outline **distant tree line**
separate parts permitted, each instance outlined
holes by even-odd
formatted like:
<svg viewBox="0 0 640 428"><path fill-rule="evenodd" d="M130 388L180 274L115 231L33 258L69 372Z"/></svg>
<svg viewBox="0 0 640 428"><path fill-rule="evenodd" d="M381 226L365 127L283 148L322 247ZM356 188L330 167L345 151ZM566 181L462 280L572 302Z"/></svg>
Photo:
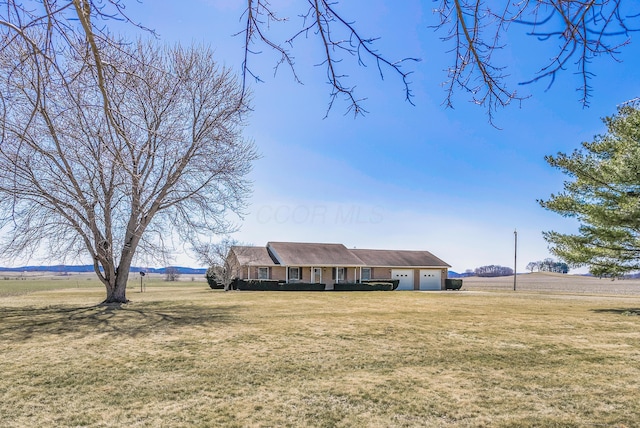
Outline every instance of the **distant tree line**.
<svg viewBox="0 0 640 428"><path fill-rule="evenodd" d="M491 277L510 276L514 274L513 268L496 265L489 265L487 266L482 266L475 269L475 275L479 277Z"/></svg>
<svg viewBox="0 0 640 428"><path fill-rule="evenodd" d="M537 271L540 272L547 272L560 273L567 274L569 270L568 264L560 261L556 261L550 258L547 258L541 261L531 262L525 268L531 272Z"/></svg>

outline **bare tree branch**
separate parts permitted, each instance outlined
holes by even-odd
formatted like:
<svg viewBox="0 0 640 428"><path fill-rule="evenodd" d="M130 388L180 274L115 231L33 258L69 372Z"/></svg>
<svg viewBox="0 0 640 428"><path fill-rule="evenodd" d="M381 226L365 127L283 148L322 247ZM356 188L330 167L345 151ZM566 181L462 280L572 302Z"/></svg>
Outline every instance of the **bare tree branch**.
<svg viewBox="0 0 640 428"><path fill-rule="evenodd" d="M546 43L557 43L554 54L542 64L536 75L520 84L524 85L546 80L551 87L560 71L575 72L579 77L580 102L587 107L592 89L589 82L593 74L590 63L598 57L609 57L618 62L620 49L629 43L640 16L637 10L620 0L526 0L502 3L489 0L440 0L434 12L440 17L436 29L447 33L441 38L450 44L453 61L447 72L445 105L452 108L454 95L461 91L468 94L473 102L485 108L491 121L496 110L527 97L514 90L505 64L500 63L495 54L505 48L501 37L515 24L529 28L528 34ZM401 79L406 100L412 103L410 75L403 67L408 63L419 60L411 57L393 59L375 49L376 37L365 37L340 9L339 1L321 0L306 0L300 7L300 26L293 34L280 40L271 29L291 22L289 18L279 16L268 0L248 0L243 16L244 55L242 66L242 86L246 91L248 80L263 81L251 68L250 58L264 47L278 55L274 69L275 73L284 63L290 69L294 80L300 82L293 53L294 43L303 38L317 41L323 49L317 65L325 67L330 90L327 114L339 98L347 102L347 114L364 115L366 99L356 93L356 85L346 72L352 65L364 66L373 60L382 79L387 71ZM107 23L111 20L119 20L153 33L126 13L126 2L121 0L8 0L0 11L0 28L4 29L0 50L20 37L31 44L31 55L38 56L42 73L54 72L56 55L79 38L85 40L93 57L90 66L95 67L98 87L103 89L102 76L106 65L100 58L100 45L111 41L117 48L120 44L109 37ZM102 96L106 115L111 115L107 100ZM112 120L113 132L120 132L118 121ZM33 35L35 30L40 31L37 39Z"/></svg>
<svg viewBox="0 0 640 428"><path fill-rule="evenodd" d="M491 122L497 108L524 99L516 91L510 89L505 66L495 64L492 54L505 47L500 43L501 35L507 32L512 24L519 24L532 29L527 33L543 42L559 41L556 53L547 64L542 66L535 77L519 84L525 85L548 79L548 88L553 84L558 73L568 69L573 62L576 74L580 76L580 101L584 106L588 106L591 89L589 81L593 75L589 66L594 58L607 55L617 61L618 50L630 42L630 33L637 30L629 27L628 21L637 19L638 15L624 15L621 0L554 0L509 2L500 8L493 8L493 2L477 0L442 0L437 10L441 19L436 29L448 29L448 35L442 39L452 43L455 60L448 73L446 106L453 107L453 95L461 88L471 95L473 102L486 108Z"/></svg>
<svg viewBox="0 0 640 428"><path fill-rule="evenodd" d="M346 113L353 113L355 117L366 113L363 103L366 99L357 97L355 93L356 85L345 83L349 76L338 69L345 56L356 58L358 65L364 66L367 58L373 59L381 77L384 78L384 71L389 70L400 77L403 83L406 100L413 105L409 79L411 72L405 71L401 67L407 62L418 62L418 58L404 58L393 61L379 53L372 47L377 38L366 38L360 35L353 22L346 19L336 9L337 2L322 0L308 0L308 9L301 15L303 22L300 30L284 41L276 41L265 33L270 25L288 21L288 19L278 17L267 0L247 0L247 8L244 15L246 19L244 32L245 40L245 52L243 64L243 86L248 75L258 81L262 80L252 72L249 66L249 54L254 52L251 47L258 43L262 43L281 56L275 68L276 72L281 64L287 64L293 75L296 82L301 82L295 70L295 61L289 50L285 46L293 47L295 41L312 33L319 37L324 54L318 65L326 67L327 82L332 87L327 115L338 97L344 97L348 104ZM346 37L335 37L336 33Z"/></svg>

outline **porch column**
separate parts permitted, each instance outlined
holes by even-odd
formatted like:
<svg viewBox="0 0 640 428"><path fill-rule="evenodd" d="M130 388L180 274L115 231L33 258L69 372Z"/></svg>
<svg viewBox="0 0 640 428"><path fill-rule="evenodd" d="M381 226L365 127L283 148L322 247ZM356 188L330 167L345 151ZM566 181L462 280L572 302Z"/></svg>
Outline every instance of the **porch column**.
<svg viewBox="0 0 640 428"><path fill-rule="evenodd" d="M251 279L250 276L250 266L247 266L247 279Z"/></svg>
<svg viewBox="0 0 640 428"><path fill-rule="evenodd" d="M288 266L285 266L285 282L288 283L289 283Z"/></svg>

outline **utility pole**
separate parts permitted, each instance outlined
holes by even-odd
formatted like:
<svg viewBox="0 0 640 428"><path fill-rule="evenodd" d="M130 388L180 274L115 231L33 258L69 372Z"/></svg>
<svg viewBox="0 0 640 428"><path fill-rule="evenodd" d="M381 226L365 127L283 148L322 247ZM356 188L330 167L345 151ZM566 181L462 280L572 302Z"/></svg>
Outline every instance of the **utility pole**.
<svg viewBox="0 0 640 428"><path fill-rule="evenodd" d="M516 291L517 271L517 230L514 230L514 279L513 290Z"/></svg>

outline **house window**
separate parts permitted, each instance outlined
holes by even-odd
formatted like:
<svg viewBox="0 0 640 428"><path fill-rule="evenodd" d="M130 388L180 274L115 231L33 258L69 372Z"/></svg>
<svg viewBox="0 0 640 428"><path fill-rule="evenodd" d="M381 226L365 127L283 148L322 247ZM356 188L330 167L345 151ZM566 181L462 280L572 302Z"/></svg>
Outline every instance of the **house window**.
<svg viewBox="0 0 640 428"><path fill-rule="evenodd" d="M338 283L342 283L345 282L346 274L346 268L342 267L341 267L337 269L337 281Z"/></svg>
<svg viewBox="0 0 640 428"><path fill-rule="evenodd" d="M258 270L258 279L262 280L266 280L269 279L269 268L267 267L259 267Z"/></svg>
<svg viewBox="0 0 640 428"><path fill-rule="evenodd" d="M289 281L299 281L300 279L300 268L298 267L290 267L289 270Z"/></svg>
<svg viewBox="0 0 640 428"><path fill-rule="evenodd" d="M371 268L362 268L361 275L361 280L371 280Z"/></svg>

